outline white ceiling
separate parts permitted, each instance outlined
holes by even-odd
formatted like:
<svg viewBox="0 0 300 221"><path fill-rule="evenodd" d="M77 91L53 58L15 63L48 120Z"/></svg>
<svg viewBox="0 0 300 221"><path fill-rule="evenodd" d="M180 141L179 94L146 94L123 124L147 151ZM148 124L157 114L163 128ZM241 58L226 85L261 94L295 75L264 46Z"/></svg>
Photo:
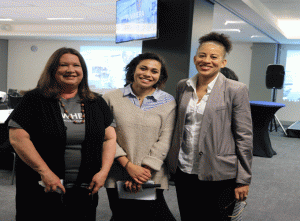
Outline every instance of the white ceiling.
<svg viewBox="0 0 300 221"><path fill-rule="evenodd" d="M23 0L19 1L15 0L0 0L0 18L10 18L14 21L0 21L0 39L16 39L14 38L46 39L90 40L95 40L114 41L116 16L115 13L117 0ZM287 39L278 26L277 19L284 18L291 18L300 19L300 0L210 0L215 3L214 30L233 28L242 30L236 33L226 32L231 37L233 41L268 42L286 44L300 44L300 39ZM59 18L80 18L80 20L60 21L50 21L45 18ZM226 20L237 21L245 21L248 23L225 25ZM251 38L253 35L257 36Z"/></svg>
<svg viewBox="0 0 300 221"><path fill-rule="evenodd" d="M215 3L224 7L229 11L236 15L241 19L245 21L257 30L259 30L260 35L264 35L266 38L253 38L252 41L271 42L275 42L281 44L300 44L300 39L287 39L284 35L283 31L279 28L278 23L278 19L291 19L300 20L300 0L215 0ZM245 30L238 35L236 34L229 34L233 39L238 41L239 39L246 40L251 34L251 29L245 28ZM223 21L219 20L219 24L224 24ZM242 25L238 26L243 30ZM298 27L295 27L295 31L297 31ZM223 16L227 17L228 13Z"/></svg>
<svg viewBox="0 0 300 221"><path fill-rule="evenodd" d="M21 38L52 39L64 39L87 40L93 39L98 40L109 40L114 39L115 29L115 20L116 0L31 0L23 0L19 1L15 0L0 0L0 18L10 18L14 20L10 22L0 21L0 38L4 39ZM58 21L50 21L45 18L80 18L80 20Z"/></svg>

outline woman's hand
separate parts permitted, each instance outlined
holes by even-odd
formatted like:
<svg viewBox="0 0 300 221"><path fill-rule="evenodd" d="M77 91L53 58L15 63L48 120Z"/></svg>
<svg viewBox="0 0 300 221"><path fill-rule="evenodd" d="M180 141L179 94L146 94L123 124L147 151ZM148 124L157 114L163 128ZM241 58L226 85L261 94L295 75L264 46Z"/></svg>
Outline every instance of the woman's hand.
<svg viewBox="0 0 300 221"><path fill-rule="evenodd" d="M58 187L60 189L65 193L66 192L64 187L61 182L59 177L56 175L50 170L49 171L41 173L41 178L45 186L45 192L56 192Z"/></svg>
<svg viewBox="0 0 300 221"><path fill-rule="evenodd" d="M125 184L125 189L130 192L137 193L141 188L142 187L141 184L138 184L132 181L126 181Z"/></svg>
<svg viewBox="0 0 300 221"><path fill-rule="evenodd" d="M244 184L246 185L239 184L235 189L235 198L239 201L245 201L248 196L249 189L249 185Z"/></svg>
<svg viewBox="0 0 300 221"><path fill-rule="evenodd" d="M107 173L106 175L100 171L101 172L96 173L93 177L91 182L89 186L89 189L93 191L92 192L91 194L94 194L98 192L100 188L102 188L104 186L106 178L107 178Z"/></svg>
<svg viewBox="0 0 300 221"><path fill-rule="evenodd" d="M143 167L149 170L151 174L153 173L151 172L155 171L150 167L146 165L143 165Z"/></svg>
<svg viewBox="0 0 300 221"><path fill-rule="evenodd" d="M126 165L126 169L128 173L137 184L142 184L146 182L150 179L151 179L151 171L148 169L134 164L130 162L129 162L127 166Z"/></svg>

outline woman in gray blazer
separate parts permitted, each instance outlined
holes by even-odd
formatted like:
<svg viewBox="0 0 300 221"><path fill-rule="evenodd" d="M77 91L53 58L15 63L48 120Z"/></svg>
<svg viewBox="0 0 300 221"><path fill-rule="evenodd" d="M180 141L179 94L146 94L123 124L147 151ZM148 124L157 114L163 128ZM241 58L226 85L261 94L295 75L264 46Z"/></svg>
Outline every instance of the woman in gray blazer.
<svg viewBox="0 0 300 221"><path fill-rule="evenodd" d="M177 113L177 119L171 147L167 158L167 162L171 173L175 174L175 182L180 213L182 220L194 220L197 216L209 217L209 220L229 220L236 200L242 201L247 198L251 176L252 152L252 122L247 88L245 84L225 78L219 71L227 64L225 56L232 48L230 40L223 34L212 32L198 39L200 44L194 61L198 74L189 79L184 79L179 82L176 89Z"/></svg>

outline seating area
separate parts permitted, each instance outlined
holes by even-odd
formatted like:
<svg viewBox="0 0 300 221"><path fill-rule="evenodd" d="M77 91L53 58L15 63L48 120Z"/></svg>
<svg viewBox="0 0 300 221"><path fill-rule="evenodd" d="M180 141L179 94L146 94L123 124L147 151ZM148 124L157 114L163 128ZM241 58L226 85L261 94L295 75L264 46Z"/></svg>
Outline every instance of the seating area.
<svg viewBox="0 0 300 221"><path fill-rule="evenodd" d="M7 109L12 109L19 103L22 98L22 96L20 92L16 89L9 89L6 96L4 97L7 99L2 98L4 95L0 96L0 110ZM5 93L6 92L2 92L1 94L5 94Z"/></svg>

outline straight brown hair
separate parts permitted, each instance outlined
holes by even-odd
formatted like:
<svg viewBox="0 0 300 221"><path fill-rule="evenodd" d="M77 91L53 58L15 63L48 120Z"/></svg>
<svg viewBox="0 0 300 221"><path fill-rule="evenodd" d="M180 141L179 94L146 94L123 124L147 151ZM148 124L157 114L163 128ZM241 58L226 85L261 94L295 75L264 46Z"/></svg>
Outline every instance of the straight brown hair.
<svg viewBox="0 0 300 221"><path fill-rule="evenodd" d="M78 86L78 93L81 99L95 99L96 97L95 93L92 92L89 88L88 84L87 67L83 57L82 56L78 51L72 48L70 48L62 47L55 51L48 60L41 75L36 88L40 88L45 97L57 98L59 94L60 91L59 86L56 80L55 76L57 69L59 65L60 58L65 54L71 54L76 55L79 59L83 72L83 78L81 82Z"/></svg>

